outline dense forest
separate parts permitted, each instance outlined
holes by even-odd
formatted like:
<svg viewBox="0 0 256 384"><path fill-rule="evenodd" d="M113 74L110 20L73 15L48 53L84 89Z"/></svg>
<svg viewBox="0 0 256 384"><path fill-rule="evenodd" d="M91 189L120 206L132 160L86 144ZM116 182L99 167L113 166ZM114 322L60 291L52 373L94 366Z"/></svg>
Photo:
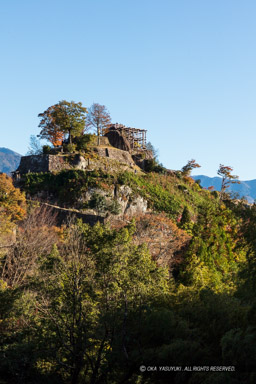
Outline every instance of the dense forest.
<svg viewBox="0 0 256 384"><path fill-rule="evenodd" d="M140 174L125 172L111 175L103 172L65 171L55 174L27 174L23 181L22 192L13 186L11 178L0 174L0 213L1 261L0 384L25 383L191 383L254 383L256 379L256 331L255 327L256 305L255 297L256 251L256 206L233 200L215 191L204 190L184 172L169 173L159 165L155 170ZM126 220L90 226L73 217L60 226L53 211L31 199L26 201L25 194L30 197L45 190L63 204L71 204L80 199L85 190L96 186L106 191L113 185L118 190L125 185L131 189L133 196L141 196L148 201L148 214ZM167 226L171 237L165 243L165 250L157 253L150 243L155 234L161 238ZM104 201L94 196L94 204L114 217L118 212L118 206L114 210Z"/></svg>

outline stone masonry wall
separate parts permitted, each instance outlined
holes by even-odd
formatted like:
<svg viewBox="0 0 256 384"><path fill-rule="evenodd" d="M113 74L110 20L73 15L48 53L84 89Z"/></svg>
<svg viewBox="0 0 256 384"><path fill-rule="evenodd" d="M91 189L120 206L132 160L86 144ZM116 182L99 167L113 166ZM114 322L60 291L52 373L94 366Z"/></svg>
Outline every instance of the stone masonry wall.
<svg viewBox="0 0 256 384"><path fill-rule="evenodd" d="M102 169L108 172L126 170L132 170L135 164L131 156L128 152L112 148L95 147L94 151L97 156L94 158L86 158L79 154L48 155L50 154L25 156L21 158L20 164L17 170L21 175L32 172L40 173L41 172L58 172L65 169L65 170L72 169L89 170Z"/></svg>

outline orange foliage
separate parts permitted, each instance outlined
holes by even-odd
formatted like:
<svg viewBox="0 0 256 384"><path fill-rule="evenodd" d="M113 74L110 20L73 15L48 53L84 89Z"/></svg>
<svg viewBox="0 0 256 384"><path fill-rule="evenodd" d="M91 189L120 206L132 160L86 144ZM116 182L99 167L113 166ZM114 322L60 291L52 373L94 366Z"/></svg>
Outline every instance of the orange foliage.
<svg viewBox="0 0 256 384"><path fill-rule="evenodd" d="M168 265L170 269L171 269L182 260L183 252L184 247L188 244L190 237L186 232L178 228L174 222L163 213L157 214L152 213L140 216L136 220L135 242L139 244L146 243L152 256L157 262L160 265Z"/></svg>
<svg viewBox="0 0 256 384"><path fill-rule="evenodd" d="M183 260L183 256L185 249L189 242L191 237L184 231L178 228L176 224L163 213L158 214L152 213L148 213L135 217L136 223L136 230L134 236L134 242L139 245L145 243L147 246L154 260L161 266L168 266L170 270L172 269ZM125 220L119 221L111 220L111 226L117 229L119 229L125 225Z"/></svg>
<svg viewBox="0 0 256 384"><path fill-rule="evenodd" d="M13 223L24 218L26 211L25 195L18 189L13 186L12 179L5 174L0 174L0 233L3 232L10 231L13 227Z"/></svg>
<svg viewBox="0 0 256 384"><path fill-rule="evenodd" d="M62 145L62 142L64 138L64 134L56 123L55 113L56 113L58 106L59 105L56 105L49 107L45 112L38 115L41 119L39 126L41 128L40 137L49 140L55 147L58 146Z"/></svg>
<svg viewBox="0 0 256 384"><path fill-rule="evenodd" d="M62 145L63 139L64 141L64 136L63 132L61 132L56 130L53 132L51 132L51 136L49 137L49 141L56 147Z"/></svg>

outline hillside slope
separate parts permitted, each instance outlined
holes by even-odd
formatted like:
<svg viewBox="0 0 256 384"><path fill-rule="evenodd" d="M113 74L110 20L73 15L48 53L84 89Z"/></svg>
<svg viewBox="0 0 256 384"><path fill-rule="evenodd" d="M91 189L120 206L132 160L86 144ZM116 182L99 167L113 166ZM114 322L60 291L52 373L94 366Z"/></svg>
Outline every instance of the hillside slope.
<svg viewBox="0 0 256 384"><path fill-rule="evenodd" d="M18 168L20 161L21 155L7 148L1 147L0 148L0 172L6 173L6 174L10 175L11 172L16 170Z"/></svg>
<svg viewBox="0 0 256 384"><path fill-rule="evenodd" d="M216 382L216 373L221 382L226 382L226 372L215 372L220 367L232 369L233 384L254 382L255 350L255 304L256 206L221 199L218 193L203 189L189 177L174 171L139 173L130 171L109 173L103 168L95 170L68 169L58 172L24 173L17 183L28 199L27 217L17 224L15 245L2 248L1 283L3 352L7 359L0 359L0 373L3 384L15 383L21 371L20 360L21 350L26 362L21 372L28 383L68 383L82 384L86 374L89 382L101 383L104 374L104 384L126 383L148 383L207 384ZM8 225L10 218L7 207L20 207L20 192L9 194L10 180L1 174L2 180L2 215ZM141 372L138 367L151 365L159 366L196 367L194 372L180 372L166 372L158 380L158 372ZM55 225L55 211L47 209L55 203L58 209L72 213L82 220L67 220L64 226ZM90 214L103 219L93 226L86 225L81 216ZM78 367L79 379L72 381L73 367ZM197 367L207 370L199 373ZM130 362L127 367L127 355ZM78 351L74 358L73 351Z"/></svg>

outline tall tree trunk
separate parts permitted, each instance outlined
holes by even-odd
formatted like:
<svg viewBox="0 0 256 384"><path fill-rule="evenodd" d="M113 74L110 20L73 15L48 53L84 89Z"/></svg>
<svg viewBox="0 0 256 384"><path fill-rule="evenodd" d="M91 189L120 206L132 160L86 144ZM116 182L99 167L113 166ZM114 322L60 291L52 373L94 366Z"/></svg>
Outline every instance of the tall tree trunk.
<svg viewBox="0 0 256 384"><path fill-rule="evenodd" d="M100 145L100 127L98 124L97 129L97 138L98 136L97 141L97 145Z"/></svg>
<svg viewBox="0 0 256 384"><path fill-rule="evenodd" d="M69 131L69 144L72 144L72 139L71 132L71 128Z"/></svg>
<svg viewBox="0 0 256 384"><path fill-rule="evenodd" d="M71 382L71 384L77 384L78 382L80 371L81 371L81 367L79 366L80 367L76 367L72 375Z"/></svg>

